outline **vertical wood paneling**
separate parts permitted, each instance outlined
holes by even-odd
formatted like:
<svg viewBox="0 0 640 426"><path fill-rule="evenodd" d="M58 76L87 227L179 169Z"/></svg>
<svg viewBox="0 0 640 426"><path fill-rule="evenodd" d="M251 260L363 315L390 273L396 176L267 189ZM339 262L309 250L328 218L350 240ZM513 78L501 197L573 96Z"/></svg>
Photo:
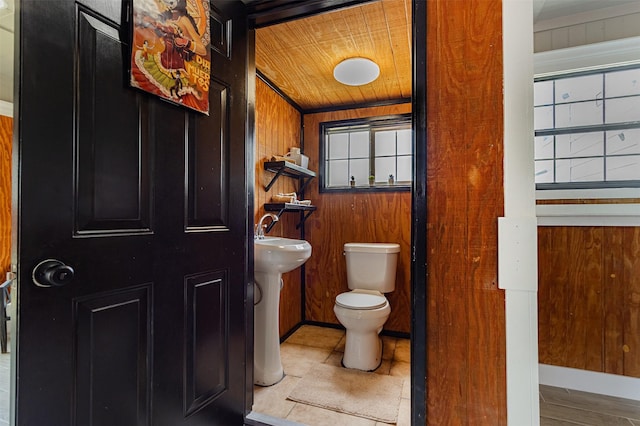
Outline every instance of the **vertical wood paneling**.
<svg viewBox="0 0 640 426"><path fill-rule="evenodd" d="M284 155L291 147L300 146L300 128L301 118L300 113L269 87L261 79L256 79L256 99L255 116L256 124L255 187L254 191L255 213L255 224L264 213L263 204L271 201L271 196L275 194L295 192L298 184L295 180L281 176L268 192L264 191L265 186L270 182L274 174L264 170L263 163L268 160L274 155ZM284 286L281 293L280 306L280 332L281 336L290 330L302 320L302 310L301 273L299 269L283 275ZM278 222L268 234L293 238L300 238L300 233L295 227L299 219L296 213L284 213Z"/></svg>
<svg viewBox="0 0 640 426"><path fill-rule="evenodd" d="M427 388L428 424L506 425L505 319L504 292L497 287L497 217L503 216L503 146L502 71L502 47L501 2L489 0L457 1L435 0L428 2L427 25L428 44L427 55L427 183L427 192L428 341Z"/></svg>
<svg viewBox="0 0 640 426"><path fill-rule="evenodd" d="M13 122L12 118L0 115L0 281L4 281L4 272L9 271L10 265L11 243L11 169Z"/></svg>
<svg viewBox="0 0 640 426"><path fill-rule="evenodd" d="M387 295L391 308L391 314L384 327L388 331L410 332L411 306L410 258L411 196L409 192L334 193L318 193L318 181L314 180L308 187L308 198L319 208L306 221L306 237L313 247L313 254L306 264L305 311L307 320L339 324L333 311L336 295L348 290L346 278L346 265L343 253L343 244L349 242L394 242L400 244L401 248L397 270L395 291ZM304 134L305 152L310 158L310 168L317 171L319 154L319 126L321 122L375 116L398 114L410 112L410 104L330 112L304 115Z"/></svg>
<svg viewBox="0 0 640 426"><path fill-rule="evenodd" d="M538 231L539 289L539 357L541 363L640 378L640 227L540 227Z"/></svg>

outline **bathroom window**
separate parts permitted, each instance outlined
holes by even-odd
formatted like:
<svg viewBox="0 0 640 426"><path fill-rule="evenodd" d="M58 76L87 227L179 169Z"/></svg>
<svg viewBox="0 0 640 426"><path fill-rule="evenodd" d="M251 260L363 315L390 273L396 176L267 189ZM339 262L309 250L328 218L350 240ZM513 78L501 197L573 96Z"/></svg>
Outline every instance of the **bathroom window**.
<svg viewBox="0 0 640 426"><path fill-rule="evenodd" d="M321 160L320 180L321 192L353 190L379 191L409 190L412 182L412 167L413 159L411 114L321 123L320 130L322 140L320 156Z"/></svg>
<svg viewBox="0 0 640 426"><path fill-rule="evenodd" d="M535 79L534 88L535 166L535 180L537 189L576 189L640 187L640 64L631 67L613 68L569 74L547 76Z"/></svg>

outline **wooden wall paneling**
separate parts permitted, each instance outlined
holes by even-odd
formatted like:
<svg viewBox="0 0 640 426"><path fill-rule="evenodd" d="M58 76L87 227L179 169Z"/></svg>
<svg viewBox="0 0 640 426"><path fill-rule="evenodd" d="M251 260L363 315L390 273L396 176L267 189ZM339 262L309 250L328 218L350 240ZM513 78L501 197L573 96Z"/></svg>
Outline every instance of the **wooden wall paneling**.
<svg viewBox="0 0 640 426"><path fill-rule="evenodd" d="M624 228L624 245L627 249L624 257L625 275L625 280L627 284L625 297L624 340L623 352L624 360L624 374L633 377L640 377L640 228L636 227L632 228Z"/></svg>
<svg viewBox="0 0 640 426"><path fill-rule="evenodd" d="M314 249L312 256L306 263L305 314L307 320L339 324L333 311L336 295L348 290L346 278L346 265L343 253L343 245L347 242L398 242L401 247L396 278L396 290L387 295L391 305L391 315L385 326L386 330L410 333L411 307L410 257L411 195L407 192L397 192L319 193L317 179L308 186L308 197L318 208L306 222L306 237ZM319 126L321 122L373 116L410 113L410 104L388 106L304 115L305 152L310 158L310 168L318 171L319 145Z"/></svg>
<svg viewBox="0 0 640 426"><path fill-rule="evenodd" d="M12 152L13 118L0 115L0 282L4 282L4 273L10 270L11 248L11 215L12 183L11 174Z"/></svg>
<svg viewBox="0 0 640 426"><path fill-rule="evenodd" d="M501 2L489 0L462 2L435 0L428 5L427 93L428 146L427 151L427 203L428 225L427 239L428 295L428 346L427 385L428 424L505 425L506 421L505 323L504 294L497 286L497 217L503 216L502 125L502 98L495 95L502 90L502 48Z"/></svg>
<svg viewBox="0 0 640 426"><path fill-rule="evenodd" d="M637 349L640 345L640 284L640 227L540 227L538 231L539 241L539 357L541 363L640 378L640 353Z"/></svg>
<svg viewBox="0 0 640 426"><path fill-rule="evenodd" d="M264 170L263 163L268 160L274 155L283 155L288 152L291 147L300 146L300 128L301 114L266 84L258 78L256 82L256 106L255 110L256 122L255 188L254 192L255 212L255 224L265 212L263 205L271 201L271 196L280 193L296 192L298 188L298 181L285 177L280 177L267 193L264 189L275 175ZM302 321L302 305L301 272L299 269L283 275L283 286L280 299L280 335L282 336ZM295 229L300 217L294 213L286 213L281 216L279 221L268 234L293 238L300 238L300 231Z"/></svg>
<svg viewBox="0 0 640 426"><path fill-rule="evenodd" d="M605 227L603 241L603 305L604 313L603 332L604 336L603 343L603 372L611 374L624 374L624 325L625 309L619 309L625 305L625 291L624 240L624 232L619 228Z"/></svg>

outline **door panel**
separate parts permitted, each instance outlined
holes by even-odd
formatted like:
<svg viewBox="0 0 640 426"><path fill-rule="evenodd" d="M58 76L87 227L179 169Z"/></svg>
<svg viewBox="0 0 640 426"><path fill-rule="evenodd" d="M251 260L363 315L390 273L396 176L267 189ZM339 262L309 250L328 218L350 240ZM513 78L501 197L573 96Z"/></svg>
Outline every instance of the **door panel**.
<svg viewBox="0 0 640 426"><path fill-rule="evenodd" d="M122 29L110 23L101 21L82 10L78 10L78 29L75 95L77 105L75 117L77 129L75 136L76 168L76 231L79 235L91 233L111 234L149 231L151 214L150 195L149 118L147 109L148 103L142 94L132 90L112 90L122 85L125 56L120 53L127 50L127 41L121 39Z"/></svg>
<svg viewBox="0 0 640 426"><path fill-rule="evenodd" d="M18 209L18 289L16 422L21 425L217 425L242 424L245 406L247 351L246 307L248 274L249 229L247 182L247 17L242 2L217 2L211 5L213 44L209 116L170 104L128 86L129 42L128 1L98 0L44 2L23 0L20 9L20 95ZM75 269L74 281L63 287L38 288L31 280L31 271L42 259L57 258Z"/></svg>

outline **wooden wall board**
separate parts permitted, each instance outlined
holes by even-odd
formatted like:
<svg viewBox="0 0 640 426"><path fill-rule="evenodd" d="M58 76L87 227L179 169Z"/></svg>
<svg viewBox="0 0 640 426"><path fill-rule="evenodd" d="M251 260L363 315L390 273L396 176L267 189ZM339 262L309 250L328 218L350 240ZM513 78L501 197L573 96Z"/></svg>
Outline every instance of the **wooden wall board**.
<svg viewBox="0 0 640 426"><path fill-rule="evenodd" d="M398 242L401 247L397 270L395 291L387 294L391 307L390 318L384 326L385 330L410 333L411 307L410 255L411 241L411 195L407 192L394 192L320 193L317 179L309 185L308 196L318 208L306 222L306 237L315 250L306 265L306 287L305 311L307 320L339 324L333 311L336 295L348 290L346 276L346 265L343 253L343 245L347 242ZM321 122L407 113L412 109L409 103L389 106L311 114L304 115L304 140L305 152L310 158L310 168L318 171L319 148L319 126Z"/></svg>
<svg viewBox="0 0 640 426"><path fill-rule="evenodd" d="M640 227L540 227L538 231L539 287L538 300L539 318L539 357L541 363L640 378L640 261Z"/></svg>
<svg viewBox="0 0 640 426"><path fill-rule="evenodd" d="M503 216L503 194L502 17L500 0L477 0L462 2L435 0L429 2L427 13L427 260L428 277L427 384L428 424L506 425L506 356L504 292L497 287L497 218Z"/></svg>
<svg viewBox="0 0 640 426"><path fill-rule="evenodd" d="M0 115L0 282L4 282L4 274L10 270L11 247L11 219L12 181L11 176L12 152L13 118Z"/></svg>
<svg viewBox="0 0 640 426"><path fill-rule="evenodd" d="M254 209L255 224L265 212L263 207L265 203L271 202L272 194L296 192L299 184L296 180L285 177L280 177L267 193L264 189L275 175L265 170L263 164L273 156L286 154L292 147L300 147L300 131L301 114L266 84L258 78L256 82L256 98L255 117L256 123ZM283 286L280 303L280 335L282 336L299 324L302 320L302 302L301 269L283 274ZM296 213L284 213L279 221L272 229L268 235L282 236L292 238L300 238L300 231L295 228L299 218Z"/></svg>

